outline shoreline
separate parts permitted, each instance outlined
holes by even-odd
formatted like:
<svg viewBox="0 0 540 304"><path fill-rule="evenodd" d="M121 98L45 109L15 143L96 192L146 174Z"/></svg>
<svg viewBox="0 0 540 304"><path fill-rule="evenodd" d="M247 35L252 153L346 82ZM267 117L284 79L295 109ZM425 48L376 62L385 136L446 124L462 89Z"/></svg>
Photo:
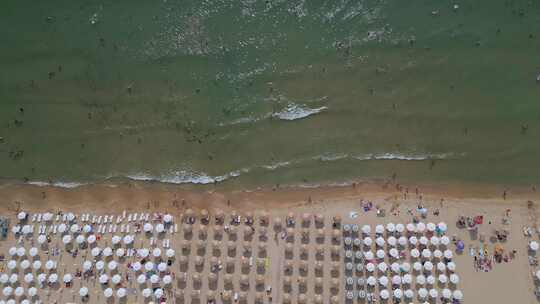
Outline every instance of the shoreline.
<svg viewBox="0 0 540 304"><path fill-rule="evenodd" d="M419 202L426 204L456 201L465 199L470 200L513 203L522 203L540 198L540 194L531 186L519 186L505 187L501 185L460 183L448 184L430 184L408 185L373 180L349 184L307 185L285 185L276 187L236 188L221 184L211 185L179 185L156 182L133 181L127 182L90 184L82 185L72 188L66 188L49 185L39 185L4 183L0 185L0 211L13 211L23 208L29 210L42 210L63 209L103 211L108 210L120 211L125 209L132 210L137 208L152 209L166 209L175 208L173 202L179 207L182 202L182 208L190 208L199 209L213 207L228 210L270 209L276 206L283 207L291 207L309 204L324 205L327 201L373 199L378 203ZM502 198L505 190L507 194L506 199ZM408 188L408 196L404 198ZM415 194L417 188L420 195Z"/></svg>

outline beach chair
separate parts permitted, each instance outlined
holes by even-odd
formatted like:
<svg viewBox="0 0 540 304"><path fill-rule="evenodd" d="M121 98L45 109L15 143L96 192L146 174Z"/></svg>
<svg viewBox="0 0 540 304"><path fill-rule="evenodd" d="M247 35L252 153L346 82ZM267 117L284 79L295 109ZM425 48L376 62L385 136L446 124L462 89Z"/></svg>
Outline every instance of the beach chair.
<svg viewBox="0 0 540 304"><path fill-rule="evenodd" d="M177 233L178 231L178 225L176 224L174 224L174 232Z"/></svg>
<svg viewBox="0 0 540 304"><path fill-rule="evenodd" d="M129 233L130 231L130 226L128 223L126 226L126 233Z"/></svg>
<svg viewBox="0 0 540 304"><path fill-rule="evenodd" d="M33 215L31 221L31 222L35 222L36 220L36 216L38 215L34 214Z"/></svg>
<svg viewBox="0 0 540 304"><path fill-rule="evenodd" d="M132 214L129 214L127 218L128 223L131 222L132 218Z"/></svg>

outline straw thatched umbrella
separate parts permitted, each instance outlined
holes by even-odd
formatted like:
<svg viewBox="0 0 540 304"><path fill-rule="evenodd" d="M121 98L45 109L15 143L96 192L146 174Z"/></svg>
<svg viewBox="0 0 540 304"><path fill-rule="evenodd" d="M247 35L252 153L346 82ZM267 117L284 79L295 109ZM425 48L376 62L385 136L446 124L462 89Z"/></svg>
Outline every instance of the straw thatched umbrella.
<svg viewBox="0 0 540 304"><path fill-rule="evenodd" d="M273 221L274 225L275 230L276 229L280 229L282 226L282 222L281 218L277 217L276 218L275 217Z"/></svg>
<svg viewBox="0 0 540 304"><path fill-rule="evenodd" d="M291 277L287 276L285 278L284 276L283 283L284 287L286 288L290 288L291 286Z"/></svg>
<svg viewBox="0 0 540 304"><path fill-rule="evenodd" d="M221 297L223 301L227 301L227 302L231 300L232 292L227 290L222 292Z"/></svg>
<svg viewBox="0 0 540 304"><path fill-rule="evenodd" d="M202 209L200 212L200 215L201 221L203 224L207 224L209 221L209 213L206 209Z"/></svg>
<svg viewBox="0 0 540 304"><path fill-rule="evenodd" d="M218 277L217 276L215 273L212 272L208 274L208 281L213 283L217 282Z"/></svg>
<svg viewBox="0 0 540 304"><path fill-rule="evenodd" d="M224 279L224 283L227 285L232 284L232 282L233 276L230 274L225 274Z"/></svg>
<svg viewBox="0 0 540 304"><path fill-rule="evenodd" d="M183 232L186 234L188 234L192 232L192 226L190 224L185 223L182 227L183 227Z"/></svg>
<svg viewBox="0 0 540 304"><path fill-rule="evenodd" d="M224 223L224 212L222 210L218 209L214 212L215 224L220 225Z"/></svg>
<svg viewBox="0 0 540 304"><path fill-rule="evenodd" d="M215 301L215 292L211 290L210 290L208 291L207 292L206 297L208 301Z"/></svg>
<svg viewBox="0 0 540 304"><path fill-rule="evenodd" d="M203 225L199 225L199 238L202 239L206 239L207 235L208 231L207 233L207 226Z"/></svg>
<svg viewBox="0 0 540 304"><path fill-rule="evenodd" d="M322 288L323 286L323 282L324 282L322 278L321 277L317 277L315 280L315 286L318 288Z"/></svg>
<svg viewBox="0 0 540 304"><path fill-rule="evenodd" d="M284 295L283 293L283 297L282 300L284 304L288 304L291 303L291 298L289 293L285 293Z"/></svg>
<svg viewBox="0 0 540 304"><path fill-rule="evenodd" d="M306 295L304 294L300 294L298 297L298 303L302 304L306 303L307 299Z"/></svg>

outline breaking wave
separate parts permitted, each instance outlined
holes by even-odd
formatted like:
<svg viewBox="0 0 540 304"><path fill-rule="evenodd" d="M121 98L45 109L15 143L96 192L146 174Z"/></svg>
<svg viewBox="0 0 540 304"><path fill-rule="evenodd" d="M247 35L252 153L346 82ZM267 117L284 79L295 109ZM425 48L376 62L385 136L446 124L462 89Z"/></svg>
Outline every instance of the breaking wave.
<svg viewBox="0 0 540 304"><path fill-rule="evenodd" d="M271 114L272 116L278 118L282 120L286 120L290 121L295 120L306 118L306 117L320 113L323 111L329 109L325 106L314 108L309 108L305 106L299 105L293 103L289 103L285 109L279 112Z"/></svg>

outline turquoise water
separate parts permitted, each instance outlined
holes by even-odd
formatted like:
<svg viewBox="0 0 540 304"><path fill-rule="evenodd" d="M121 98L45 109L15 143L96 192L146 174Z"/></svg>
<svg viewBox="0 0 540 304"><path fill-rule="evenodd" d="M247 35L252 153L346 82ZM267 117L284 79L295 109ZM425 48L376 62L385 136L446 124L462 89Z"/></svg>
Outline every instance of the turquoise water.
<svg viewBox="0 0 540 304"><path fill-rule="evenodd" d="M540 73L540 3L536 1L253 1L65 1L43 2L7 0L0 4L0 25L3 43L0 52L0 176L7 179L60 183L67 186L119 177L180 183L209 183L226 181L235 186L308 183L338 183L358 179L387 178L393 175L411 181L511 183L526 184L539 182L540 84L535 79Z"/></svg>

